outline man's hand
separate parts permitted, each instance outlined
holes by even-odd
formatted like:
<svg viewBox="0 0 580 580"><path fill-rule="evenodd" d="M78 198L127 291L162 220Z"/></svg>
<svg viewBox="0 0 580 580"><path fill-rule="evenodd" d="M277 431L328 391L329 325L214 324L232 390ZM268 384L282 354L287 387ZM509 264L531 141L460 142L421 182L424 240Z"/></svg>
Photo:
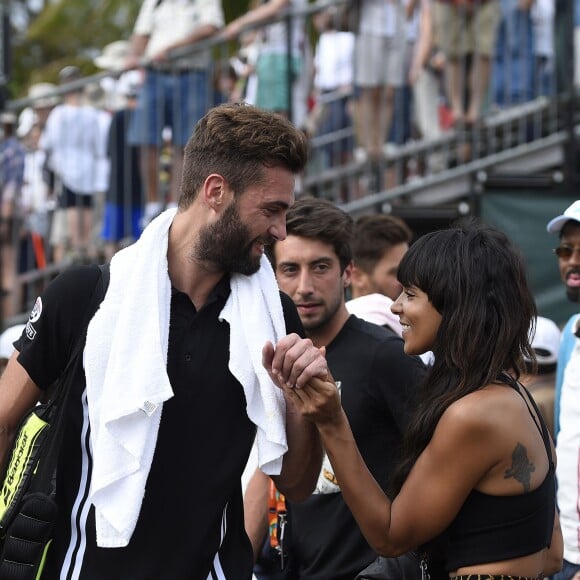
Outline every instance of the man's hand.
<svg viewBox="0 0 580 580"><path fill-rule="evenodd" d="M159 51L151 57L151 61L155 63L164 63L168 62L170 58L169 55L172 49L172 48L169 47Z"/></svg>
<svg viewBox="0 0 580 580"><path fill-rule="evenodd" d="M279 341L275 346L268 342L262 349L262 363L272 379L279 387L302 388L314 377L326 379L328 371L324 348L320 349L314 346L310 339L304 339L296 334L290 334Z"/></svg>
<svg viewBox="0 0 580 580"><path fill-rule="evenodd" d="M223 40L233 40L237 39L240 35L243 28L243 25L237 20L233 21L224 27L219 33L219 37Z"/></svg>

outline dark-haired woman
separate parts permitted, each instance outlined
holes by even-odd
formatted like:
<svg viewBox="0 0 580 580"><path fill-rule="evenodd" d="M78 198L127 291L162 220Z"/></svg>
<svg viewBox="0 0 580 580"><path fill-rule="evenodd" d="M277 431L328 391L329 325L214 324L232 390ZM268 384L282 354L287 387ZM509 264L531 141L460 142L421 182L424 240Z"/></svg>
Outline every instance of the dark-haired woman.
<svg viewBox="0 0 580 580"><path fill-rule="evenodd" d="M446 574L455 579L469 576L538 578L556 572L562 564L562 537L555 505L554 481L555 457L552 441L531 397L517 380L524 367L523 356L535 360L529 340L530 326L537 312L529 289L522 260L505 235L494 229L475 223L422 236L410 249L399 266L398 277L405 290L391 308L400 317L406 354L419 354L432 349L435 361L424 383L413 421L409 427L401 465L394 482L393 501L388 499L369 473L358 452L333 382L314 381L304 389L287 388L300 412L316 423L345 499L370 545L380 554L392 557L418 548L441 558Z"/></svg>

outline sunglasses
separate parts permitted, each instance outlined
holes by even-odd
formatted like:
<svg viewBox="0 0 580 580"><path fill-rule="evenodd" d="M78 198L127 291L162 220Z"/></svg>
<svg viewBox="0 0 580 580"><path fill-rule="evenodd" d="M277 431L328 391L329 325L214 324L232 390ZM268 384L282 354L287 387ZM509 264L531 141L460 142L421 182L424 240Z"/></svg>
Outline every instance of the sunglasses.
<svg viewBox="0 0 580 580"><path fill-rule="evenodd" d="M575 251L580 251L580 247L575 247L566 245L562 245L553 249L553 252L559 257L557 258L567 259L571 257Z"/></svg>

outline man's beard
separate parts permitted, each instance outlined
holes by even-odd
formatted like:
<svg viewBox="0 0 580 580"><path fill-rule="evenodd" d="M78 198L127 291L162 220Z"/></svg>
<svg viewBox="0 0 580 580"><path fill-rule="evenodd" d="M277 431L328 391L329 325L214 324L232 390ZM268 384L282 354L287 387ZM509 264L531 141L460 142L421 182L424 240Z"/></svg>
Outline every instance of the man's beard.
<svg viewBox="0 0 580 580"><path fill-rule="evenodd" d="M312 320L306 317L301 320L307 336L314 334L326 328L334 318L341 307L343 303L342 294L333 297L324 302L324 310L322 313L320 318Z"/></svg>
<svg viewBox="0 0 580 580"><path fill-rule="evenodd" d="M201 231L198 241L194 250L194 259L214 263L226 272L250 275L258 271L260 267L261 257L252 255L252 247L256 239L250 239L250 233L248 228L241 220L235 203L233 203L224 210L221 218Z"/></svg>

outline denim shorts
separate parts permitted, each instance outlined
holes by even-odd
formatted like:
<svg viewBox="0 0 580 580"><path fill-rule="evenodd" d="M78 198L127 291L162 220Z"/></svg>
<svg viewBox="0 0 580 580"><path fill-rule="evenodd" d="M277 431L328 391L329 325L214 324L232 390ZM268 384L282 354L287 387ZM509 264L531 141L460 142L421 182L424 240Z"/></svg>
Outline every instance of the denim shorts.
<svg viewBox="0 0 580 580"><path fill-rule="evenodd" d="M561 571L551 576L551 580L570 580L576 573L580 572L580 564L576 564L563 560L563 566Z"/></svg>
<svg viewBox="0 0 580 580"><path fill-rule="evenodd" d="M139 145L160 146L162 142L162 131L164 127L171 127L173 144L183 146L187 143L198 120L205 115L209 107L210 90L208 84L211 76L207 70L193 70L166 72L147 69L145 81L140 91L137 106L132 117L128 133L128 141L130 145Z"/></svg>

